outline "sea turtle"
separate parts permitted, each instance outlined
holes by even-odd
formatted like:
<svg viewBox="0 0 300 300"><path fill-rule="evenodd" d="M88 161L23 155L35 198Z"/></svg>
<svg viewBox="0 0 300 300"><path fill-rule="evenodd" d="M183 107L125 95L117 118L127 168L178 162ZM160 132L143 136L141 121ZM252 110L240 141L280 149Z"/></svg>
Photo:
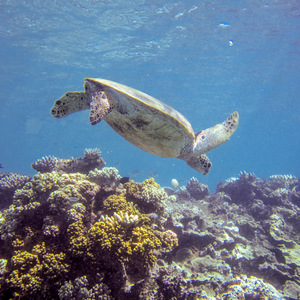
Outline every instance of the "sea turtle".
<svg viewBox="0 0 300 300"><path fill-rule="evenodd" d="M178 158L186 161L188 165L203 174L207 174L212 166L209 158L204 154L227 141L237 128L239 119L239 115L236 111L230 115L227 120L208 129L202 130L195 134L190 123L184 116L171 107L160 101L142 92L121 84L111 81L103 79L95 79L87 78L85 81L85 92L69 92L55 102L51 110L51 114L56 118L61 118L71 113L83 110L90 109L90 114L89 119L91 124L95 125L103 119L118 133L129 142L145 151L159 156L173 158Z"/></svg>

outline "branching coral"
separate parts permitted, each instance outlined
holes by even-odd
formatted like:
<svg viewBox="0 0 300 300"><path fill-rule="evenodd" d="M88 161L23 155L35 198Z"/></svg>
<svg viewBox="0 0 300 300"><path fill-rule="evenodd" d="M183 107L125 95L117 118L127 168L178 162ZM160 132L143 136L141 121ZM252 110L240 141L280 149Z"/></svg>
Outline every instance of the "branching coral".
<svg viewBox="0 0 300 300"><path fill-rule="evenodd" d="M6 208L7 207L12 204L13 196L16 189L20 189L26 183L31 179L29 176L12 173L3 173L3 176L0 176L0 200L1 198L0 205L0 209Z"/></svg>
<svg viewBox="0 0 300 300"><path fill-rule="evenodd" d="M39 159L35 162L32 164L32 168L42 173L49 172L53 171L55 168L58 161L59 160L55 157L51 155L49 156L45 156Z"/></svg>
<svg viewBox="0 0 300 300"><path fill-rule="evenodd" d="M123 213L121 210L119 213L116 213L116 211L112 217L107 216L101 216L100 220L105 222L109 222L112 224L117 222L118 223L125 227L128 227L133 226L139 222L139 216L137 215L132 215L131 213L129 216L127 212Z"/></svg>
<svg viewBox="0 0 300 300"><path fill-rule="evenodd" d="M13 191L20 188L27 182L31 179L30 177L26 175L22 175L14 173L8 173L8 174L0 178L0 190L11 190Z"/></svg>
<svg viewBox="0 0 300 300"><path fill-rule="evenodd" d="M109 214L113 214L114 212L121 211L126 211L130 210L129 208L129 204L126 199L124 195L122 193L121 195L113 194L105 199L103 203L103 208L105 213Z"/></svg>
<svg viewBox="0 0 300 300"><path fill-rule="evenodd" d="M77 277L73 282L69 281L65 282L60 288L58 292L58 295L61 300L76 299L89 299L94 300L98 299L105 300L109 300L113 298L110 295L111 291L102 281L104 277L97 273L96 276L96 284L92 285L89 280L86 276Z"/></svg>
<svg viewBox="0 0 300 300"><path fill-rule="evenodd" d="M121 219L122 218L126 215L124 214L131 215L136 215L140 222L140 224L145 223L149 223L149 218L142 214L141 214L136 205L135 206L132 202L128 202L123 194L117 195L118 194L113 194L105 199L103 203L103 211L104 213L109 215L110 216L114 215L115 213L120 214Z"/></svg>
<svg viewBox="0 0 300 300"><path fill-rule="evenodd" d="M14 197L14 204L18 205L20 206L37 200L40 202L45 202L49 196L49 201L52 202L63 200L68 200L69 197L76 197L81 200L85 201L90 201L96 194L101 188L97 185L88 181L86 176L82 174L78 173L70 174L61 174L57 171L49 173L40 173L34 176L32 180L26 184L22 189L16 191Z"/></svg>

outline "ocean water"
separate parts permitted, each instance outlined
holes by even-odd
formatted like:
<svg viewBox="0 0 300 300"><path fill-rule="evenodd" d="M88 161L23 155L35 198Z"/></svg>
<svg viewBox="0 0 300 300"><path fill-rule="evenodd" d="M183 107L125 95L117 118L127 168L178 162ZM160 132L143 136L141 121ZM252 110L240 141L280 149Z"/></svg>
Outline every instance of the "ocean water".
<svg viewBox="0 0 300 300"><path fill-rule="evenodd" d="M88 0L82 1L68 0L0 0L0 126L1 138L0 157L1 171L32 175L36 172L31 167L31 163L42 156L49 155L66 158L83 156L84 149L99 147L108 166L117 166L122 176L130 176L139 181L154 175L157 182L164 186L170 185L172 177L184 184L192 177L206 183L213 192L218 183L243 171L255 173L258 177L267 178L273 174L290 174L300 177L300 5L298 0L244 1L104 1ZM82 91L85 77L105 78L125 84L147 93L165 102L179 111L189 120L196 132L224 121L236 109L240 115L240 125L231 140L208 154L213 163L210 173L204 176L189 167L183 161L158 157L145 152L130 144L116 133L103 121L95 126L89 124L88 111L79 112L62 119L55 119L49 114L54 101L68 91Z"/></svg>

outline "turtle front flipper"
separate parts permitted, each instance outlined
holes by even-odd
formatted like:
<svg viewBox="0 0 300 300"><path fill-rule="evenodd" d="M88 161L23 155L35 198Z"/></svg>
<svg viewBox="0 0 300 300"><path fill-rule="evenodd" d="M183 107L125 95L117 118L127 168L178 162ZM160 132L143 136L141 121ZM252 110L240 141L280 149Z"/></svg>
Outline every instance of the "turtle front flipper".
<svg viewBox="0 0 300 300"><path fill-rule="evenodd" d="M53 117L57 118L61 118L66 116L74 112L89 109L89 99L86 93L82 92L69 92L59 99L55 101L53 108L51 109L51 113Z"/></svg>
<svg viewBox="0 0 300 300"><path fill-rule="evenodd" d="M197 156L193 156L187 160L186 161L189 166L196 170L204 175L208 174L212 165L212 164L209 158L204 154L203 155Z"/></svg>
<svg viewBox="0 0 300 300"><path fill-rule="evenodd" d="M98 91L100 92L96 92L92 93L92 100L90 103L90 109L91 109L89 118L91 125L94 125L100 122L111 110L111 106L108 99L106 95L103 91Z"/></svg>
<svg viewBox="0 0 300 300"><path fill-rule="evenodd" d="M212 127L205 130L200 131L195 137L195 141L194 145L193 154L195 156L203 154L208 152L228 141L233 133L234 133L238 125L239 121L239 116L238 112L233 112L224 122L216 125Z"/></svg>

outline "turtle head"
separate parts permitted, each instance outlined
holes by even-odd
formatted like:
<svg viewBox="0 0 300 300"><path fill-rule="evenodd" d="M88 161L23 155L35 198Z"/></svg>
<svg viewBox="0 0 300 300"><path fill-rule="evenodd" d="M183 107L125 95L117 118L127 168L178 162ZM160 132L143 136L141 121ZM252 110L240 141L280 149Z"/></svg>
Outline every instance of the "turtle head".
<svg viewBox="0 0 300 300"><path fill-rule="evenodd" d="M188 159L186 161L188 165L197 171L203 174L204 175L208 174L209 171L212 166L212 164L209 158L204 154L203 154L199 156L192 156Z"/></svg>
<svg viewBox="0 0 300 300"><path fill-rule="evenodd" d="M57 118L61 118L75 112L88 109L90 108L90 101L87 93L77 92L69 92L59 99L55 101L53 108L51 109L51 113L53 117Z"/></svg>
<svg viewBox="0 0 300 300"><path fill-rule="evenodd" d="M229 140L231 136L235 131L238 125L239 121L239 116L238 112L234 112L222 123L216 125L210 128L201 131L196 134L193 152L193 155L200 155L208 152L219 146Z"/></svg>

